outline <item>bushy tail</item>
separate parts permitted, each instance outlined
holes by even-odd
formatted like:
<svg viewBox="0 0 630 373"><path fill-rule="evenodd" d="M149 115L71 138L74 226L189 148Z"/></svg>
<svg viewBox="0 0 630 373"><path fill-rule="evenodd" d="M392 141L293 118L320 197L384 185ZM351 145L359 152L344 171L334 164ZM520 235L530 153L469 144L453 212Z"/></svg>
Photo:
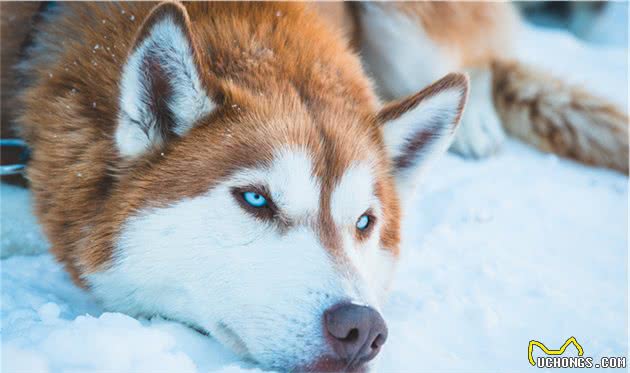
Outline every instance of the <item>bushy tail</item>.
<svg viewBox="0 0 630 373"><path fill-rule="evenodd" d="M508 133L544 151L550 152L588 164L616 169L628 175L628 133L629 121L628 116L606 100L594 96L579 88L517 62L511 61L496 61L493 65L493 97L496 109Z"/></svg>

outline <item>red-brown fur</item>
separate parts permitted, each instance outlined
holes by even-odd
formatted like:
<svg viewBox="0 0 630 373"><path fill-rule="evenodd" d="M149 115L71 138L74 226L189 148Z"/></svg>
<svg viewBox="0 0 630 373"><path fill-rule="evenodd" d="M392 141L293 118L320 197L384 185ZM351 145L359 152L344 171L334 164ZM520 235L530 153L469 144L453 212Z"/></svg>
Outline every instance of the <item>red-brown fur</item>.
<svg viewBox="0 0 630 373"><path fill-rule="evenodd" d="M111 4L79 3L65 5L72 9L53 22L40 24L37 29L46 39L62 42L64 46L51 63L33 65L28 78L33 82L20 98L24 111L19 120L21 131L33 150L28 176L35 196L37 214L52 244L52 250L80 284L80 274L100 269L107 265L118 230L125 218L149 202L161 204L201 194L236 168L270 159L272 150L284 144L299 144L306 147L315 159L315 173L323 180L325 197L349 164L367 154L376 155L380 162L376 189L387 213L382 232L383 245L396 253L398 249L399 209L376 118L377 101L356 57L348 48L348 40L322 20L306 4L286 3L192 3L186 5L205 86L219 108L185 137L175 140L164 149L157 149L142 159L129 162L119 157L112 138L117 116L121 68L134 42L140 25L154 4L145 3ZM321 221L323 236L333 235L324 208Z"/></svg>

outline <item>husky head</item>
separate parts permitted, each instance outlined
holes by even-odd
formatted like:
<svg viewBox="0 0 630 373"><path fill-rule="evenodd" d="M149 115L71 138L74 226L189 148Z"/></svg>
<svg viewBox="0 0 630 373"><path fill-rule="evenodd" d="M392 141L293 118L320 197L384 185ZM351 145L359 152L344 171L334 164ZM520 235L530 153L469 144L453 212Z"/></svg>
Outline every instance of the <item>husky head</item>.
<svg viewBox="0 0 630 373"><path fill-rule="evenodd" d="M326 371L359 369L376 355L387 338L387 328L379 309L386 293L399 251L400 198L411 192L414 180L429 158L446 150L462 112L468 85L465 75L451 74L417 94L379 109L369 90L356 59L351 55L334 77L326 69L324 55L319 63L272 75L273 62L246 63L226 61L222 51L205 51L204 42L209 36L193 26L184 7L169 2L156 7L146 19L122 71L119 117L114 142L125 170L107 213L111 224L96 233L94 245L106 238L111 241L111 252L105 264L85 277L91 288L109 308L138 315L161 315L205 331L240 355L269 369ZM233 77L233 71L259 71Z"/></svg>

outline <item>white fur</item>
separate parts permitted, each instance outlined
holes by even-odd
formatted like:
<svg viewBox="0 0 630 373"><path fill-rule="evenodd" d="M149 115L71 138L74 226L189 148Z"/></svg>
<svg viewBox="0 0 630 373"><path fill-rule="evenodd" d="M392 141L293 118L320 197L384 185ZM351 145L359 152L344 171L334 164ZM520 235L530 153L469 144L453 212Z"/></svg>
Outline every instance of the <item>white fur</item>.
<svg viewBox="0 0 630 373"><path fill-rule="evenodd" d="M136 157L155 144L160 145L163 140L157 127L155 114L147 104L148 100L147 84L149 79L143 65L148 58L155 58L167 76L171 85L172 95L169 99L168 106L174 115L174 121L171 130L181 137L201 118L213 110L215 106L210 100L200 80L190 44L182 29L168 16L155 24L149 34L132 53L123 69L121 84L120 111L119 121L115 136L117 145L121 154L126 157Z"/></svg>
<svg viewBox="0 0 630 373"><path fill-rule="evenodd" d="M143 209L125 222L116 242L114 258L108 269L86 276L94 293L102 299L108 308L133 314L158 315L188 323L205 330L240 354L255 360L265 367L285 369L310 362L331 350L325 341L322 321L323 311L339 301L353 301L377 306L382 289L372 290L375 280L389 278L394 259L386 252L378 248L378 229L367 250L345 247L351 261L343 265L322 246L311 220L317 217L321 195L321 186L312 173L313 165L310 156L300 149L279 149L268 167L241 170L203 195L182 200L165 207ZM301 220L286 232L280 232L275 226L260 221L241 208L230 191L234 187L241 187L261 183L270 189L274 201L284 213ZM352 168L343 179L339 198L347 197L349 191L367 188L354 201L361 207L347 206L351 211L361 211L374 202L371 196L372 179L364 166Z"/></svg>
<svg viewBox="0 0 630 373"><path fill-rule="evenodd" d="M346 171L333 191L331 197L331 211L333 218L337 224L347 226L354 228L359 217L370 208L374 208L376 212L380 211L380 206L378 200L374 194L374 185L375 179L372 173L373 168L369 162L362 162L352 166Z"/></svg>
<svg viewBox="0 0 630 373"><path fill-rule="evenodd" d="M372 4L368 2L361 5L360 19L362 23L361 46L362 57L366 64L367 69L376 81L380 93L387 99L394 99L414 93L450 72L457 70L456 57L449 51L432 41L416 21L391 9L386 10L378 4Z"/></svg>

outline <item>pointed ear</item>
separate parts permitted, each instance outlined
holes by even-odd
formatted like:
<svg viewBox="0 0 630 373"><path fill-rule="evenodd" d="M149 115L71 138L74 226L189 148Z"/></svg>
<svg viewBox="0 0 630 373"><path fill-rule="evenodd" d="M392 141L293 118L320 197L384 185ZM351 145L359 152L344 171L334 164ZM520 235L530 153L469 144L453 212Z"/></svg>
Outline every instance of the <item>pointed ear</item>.
<svg viewBox="0 0 630 373"><path fill-rule="evenodd" d="M166 2L158 5L151 11L142 25L122 72L120 98L120 112L115 137L115 141L122 157L134 158L154 147L162 146L172 137L184 135L197 121L211 112L215 106L209 97L201 79L200 58L190 27L190 22L186 9L181 4Z"/></svg>
<svg viewBox="0 0 630 373"><path fill-rule="evenodd" d="M439 156L446 151L451 142L464 108L467 97L469 84L467 75L456 73L451 73L419 92L413 95L385 106L378 115L378 119L383 127L384 139L395 170L397 182L399 189L409 184L413 185L416 177L425 167L431 159Z"/></svg>

